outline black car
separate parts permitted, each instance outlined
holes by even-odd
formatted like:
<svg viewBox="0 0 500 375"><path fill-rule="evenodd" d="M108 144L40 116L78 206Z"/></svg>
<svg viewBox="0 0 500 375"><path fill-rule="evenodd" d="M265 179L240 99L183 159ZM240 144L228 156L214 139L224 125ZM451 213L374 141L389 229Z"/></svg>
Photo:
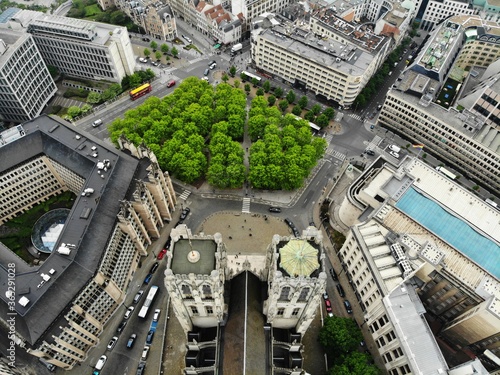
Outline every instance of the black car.
<svg viewBox="0 0 500 375"><path fill-rule="evenodd" d="M368 155L373 156L375 155L375 152L372 150L367 150L364 152Z"/></svg>
<svg viewBox="0 0 500 375"><path fill-rule="evenodd" d="M352 314L353 310L352 312L352 307L349 301L348 300L344 300L344 305L346 310L348 314Z"/></svg>
<svg viewBox="0 0 500 375"><path fill-rule="evenodd" d="M117 333L121 333L124 329L128 321L127 320L123 320L118 327L116 331Z"/></svg>
<svg viewBox="0 0 500 375"><path fill-rule="evenodd" d="M184 220L189 214L190 212L190 208L187 207L183 209L180 216L180 220Z"/></svg>
<svg viewBox="0 0 500 375"><path fill-rule="evenodd" d="M155 330L154 332L154 330L150 330L148 333L146 340L146 344L149 345L151 345L153 340Z"/></svg>
<svg viewBox="0 0 500 375"><path fill-rule="evenodd" d="M208 65L209 66L210 66L216 63L216 62L217 61L213 60L209 62Z"/></svg>
<svg viewBox="0 0 500 375"><path fill-rule="evenodd" d="M136 375L143 375L145 371L146 363L144 362L140 362L142 363L139 363L137 370Z"/></svg>
<svg viewBox="0 0 500 375"><path fill-rule="evenodd" d="M277 207L269 207L269 212L279 213L281 212L281 208Z"/></svg>
<svg viewBox="0 0 500 375"><path fill-rule="evenodd" d="M143 37L142 40L146 42L150 42L150 39L146 37Z"/></svg>
<svg viewBox="0 0 500 375"><path fill-rule="evenodd" d="M340 296L343 297L345 297L345 292L343 288L340 284L337 284L336 287Z"/></svg>
<svg viewBox="0 0 500 375"><path fill-rule="evenodd" d="M330 272L331 276L334 281L338 281L338 278L336 273L334 269L332 268L330 268Z"/></svg>
<svg viewBox="0 0 500 375"><path fill-rule="evenodd" d="M152 274L158 269L159 265L158 261L157 263L156 261L152 266L149 272L151 274Z"/></svg>
<svg viewBox="0 0 500 375"><path fill-rule="evenodd" d="M164 248L169 249L171 244L171 237L168 237L168 238L164 246Z"/></svg>

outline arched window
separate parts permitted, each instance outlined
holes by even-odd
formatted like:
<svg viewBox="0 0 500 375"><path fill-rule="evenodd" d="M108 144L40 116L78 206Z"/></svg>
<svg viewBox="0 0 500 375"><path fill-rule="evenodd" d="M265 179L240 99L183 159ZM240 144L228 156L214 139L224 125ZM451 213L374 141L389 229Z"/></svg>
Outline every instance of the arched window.
<svg viewBox="0 0 500 375"><path fill-rule="evenodd" d="M211 286L208 284L203 284L202 287L202 291L204 298L212 298Z"/></svg>
<svg viewBox="0 0 500 375"><path fill-rule="evenodd" d="M290 291L290 287L288 286L286 286L281 289L281 293L279 299L281 301L287 301L291 298L289 298Z"/></svg>
<svg viewBox="0 0 500 375"><path fill-rule="evenodd" d="M191 298L192 296L191 290L190 286L186 285L187 284L182 284L181 287L182 293L184 298Z"/></svg>
<svg viewBox="0 0 500 375"><path fill-rule="evenodd" d="M298 301L306 301L309 293L310 292L310 288L308 287L304 287L306 288L302 288L302 289L299 296Z"/></svg>

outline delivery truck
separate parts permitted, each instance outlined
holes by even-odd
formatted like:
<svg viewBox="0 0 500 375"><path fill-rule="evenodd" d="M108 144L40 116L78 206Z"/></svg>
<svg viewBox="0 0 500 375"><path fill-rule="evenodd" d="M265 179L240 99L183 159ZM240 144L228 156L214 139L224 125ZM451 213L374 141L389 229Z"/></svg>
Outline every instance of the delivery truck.
<svg viewBox="0 0 500 375"><path fill-rule="evenodd" d="M233 45L231 49L231 54L233 55L237 53L238 51L242 50L242 46L243 47L241 43L239 43L234 45Z"/></svg>

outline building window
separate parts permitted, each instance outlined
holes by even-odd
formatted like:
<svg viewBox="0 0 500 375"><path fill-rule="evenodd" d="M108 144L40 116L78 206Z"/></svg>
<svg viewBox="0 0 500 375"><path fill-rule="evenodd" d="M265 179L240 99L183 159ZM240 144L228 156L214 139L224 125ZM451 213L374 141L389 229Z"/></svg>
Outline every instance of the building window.
<svg viewBox="0 0 500 375"><path fill-rule="evenodd" d="M300 308L294 308L293 313L292 311L292 316L298 316L299 312L300 312Z"/></svg>
<svg viewBox="0 0 500 375"><path fill-rule="evenodd" d="M306 287L304 289L303 287L300 293L300 297L299 295L298 301L306 301L310 290L310 288Z"/></svg>
<svg viewBox="0 0 500 375"><path fill-rule="evenodd" d="M278 308L277 315L279 316L283 316L284 314L284 310L286 309L282 308Z"/></svg>
<svg viewBox="0 0 500 375"><path fill-rule="evenodd" d="M190 306L192 314L194 315L198 315L198 310L196 306Z"/></svg>
<svg viewBox="0 0 500 375"><path fill-rule="evenodd" d="M187 285L186 284L182 284L181 287L182 293L185 299L186 298L191 298L192 296L191 292L191 288Z"/></svg>
<svg viewBox="0 0 500 375"><path fill-rule="evenodd" d="M213 313L213 307L211 306L206 306L206 311L207 315L212 315Z"/></svg>
<svg viewBox="0 0 500 375"><path fill-rule="evenodd" d="M281 301L287 301L289 300L290 288L291 287L287 286L281 289L281 293L279 299Z"/></svg>
<svg viewBox="0 0 500 375"><path fill-rule="evenodd" d="M202 287L202 291L206 299L207 298L212 298L211 288L210 285L206 284L203 284Z"/></svg>

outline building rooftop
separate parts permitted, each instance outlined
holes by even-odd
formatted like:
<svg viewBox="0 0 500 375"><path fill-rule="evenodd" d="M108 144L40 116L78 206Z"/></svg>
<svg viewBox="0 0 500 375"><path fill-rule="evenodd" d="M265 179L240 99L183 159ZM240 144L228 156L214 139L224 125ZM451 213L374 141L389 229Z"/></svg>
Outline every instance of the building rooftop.
<svg viewBox="0 0 500 375"><path fill-rule="evenodd" d="M30 344L34 344L53 323L59 315L64 313L75 296L88 282L95 273L116 220L116 216L120 208L120 199L125 199L135 178L140 178L141 166L138 161L75 127L46 116L42 116L23 124L26 135L0 148L0 173L16 166L32 158L45 155L81 176L85 179L84 188L94 188L94 193L89 197L77 196L65 226L54 248L58 249L64 243L70 251L67 255L54 251L41 266L31 268L26 272L26 264L18 258L15 263L21 263L16 276L16 328ZM10 249L6 255L0 249L0 283L6 290L7 276L6 261L12 258ZM0 311L6 314L8 306L6 296L1 294ZM106 171L99 169L98 161L109 160L109 166ZM24 306L18 302L22 296L30 301ZM41 286L42 274L51 276Z"/></svg>
<svg viewBox="0 0 500 375"><path fill-rule="evenodd" d="M321 65L329 66L347 74L355 76L362 76L372 60L374 56L367 52L353 45L349 45L330 39L319 39L311 32L305 29L299 28L288 30L281 26L276 26L271 29L264 30L261 34L262 37L308 60L311 60Z"/></svg>
<svg viewBox="0 0 500 375"><path fill-rule="evenodd" d="M215 254L217 250L217 245L213 239L182 239L182 238L173 244L173 257L171 265L172 272L176 275L186 275L191 273L203 275L210 275L212 271L216 269L216 263ZM199 256L198 260L194 262L190 261L193 251L198 252Z"/></svg>

